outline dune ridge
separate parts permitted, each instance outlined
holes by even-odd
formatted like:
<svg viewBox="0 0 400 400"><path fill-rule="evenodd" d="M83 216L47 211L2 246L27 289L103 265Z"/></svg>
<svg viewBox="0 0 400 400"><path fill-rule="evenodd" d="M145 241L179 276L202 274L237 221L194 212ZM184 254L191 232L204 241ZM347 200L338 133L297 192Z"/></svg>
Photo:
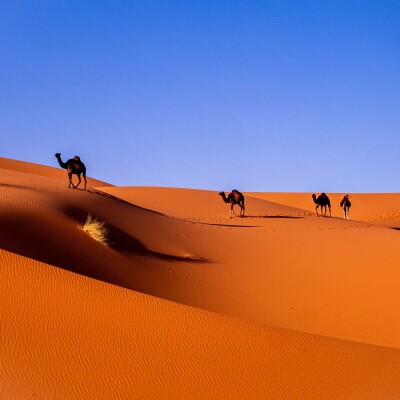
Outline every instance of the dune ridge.
<svg viewBox="0 0 400 400"><path fill-rule="evenodd" d="M311 194L246 193L246 218L229 218L229 206L222 201L216 192L188 189L132 187L115 187L96 180L88 179L88 190L69 189L65 171L0 158L0 277L2 284L0 307L0 398L14 399L117 398L164 398L395 399L400 391L400 324L394 316L400 301L397 288L400 260L398 253L398 194L354 196L354 219L345 222L336 211L333 218L315 217ZM109 235L109 246L102 246L79 228L89 214L105 222Z"/></svg>

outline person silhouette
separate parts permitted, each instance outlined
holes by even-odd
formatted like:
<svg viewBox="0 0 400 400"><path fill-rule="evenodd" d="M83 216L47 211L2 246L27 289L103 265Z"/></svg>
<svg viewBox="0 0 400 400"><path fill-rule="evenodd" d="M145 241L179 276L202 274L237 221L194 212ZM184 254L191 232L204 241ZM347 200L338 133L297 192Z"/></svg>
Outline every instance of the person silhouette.
<svg viewBox="0 0 400 400"><path fill-rule="evenodd" d="M351 207L350 196L349 194L346 194L343 198L340 203L340 207L344 208L343 209L344 219L348 220L349 218L349 208Z"/></svg>

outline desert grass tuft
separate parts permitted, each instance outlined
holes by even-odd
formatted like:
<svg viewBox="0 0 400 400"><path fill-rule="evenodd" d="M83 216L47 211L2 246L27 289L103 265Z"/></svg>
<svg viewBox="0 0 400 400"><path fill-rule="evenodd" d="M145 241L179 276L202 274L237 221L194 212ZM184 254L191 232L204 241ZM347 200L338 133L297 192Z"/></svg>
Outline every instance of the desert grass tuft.
<svg viewBox="0 0 400 400"><path fill-rule="evenodd" d="M104 222L92 217L89 213L88 215L85 223L81 226L83 230L89 234L92 238L100 243L105 246L108 246L108 238L107 236L108 232Z"/></svg>

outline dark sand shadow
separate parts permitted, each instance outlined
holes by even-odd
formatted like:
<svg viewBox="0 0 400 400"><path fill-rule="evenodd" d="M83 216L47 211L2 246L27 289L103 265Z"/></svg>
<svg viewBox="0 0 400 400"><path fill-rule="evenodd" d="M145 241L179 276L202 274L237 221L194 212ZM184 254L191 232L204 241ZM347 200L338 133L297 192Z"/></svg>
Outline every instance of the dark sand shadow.
<svg viewBox="0 0 400 400"><path fill-rule="evenodd" d="M0 188L3 187L17 189L27 190L32 191L42 191L42 189L38 188L34 188L30 186L17 185L4 183L0 183Z"/></svg>
<svg viewBox="0 0 400 400"><path fill-rule="evenodd" d="M108 243L109 247L125 255L140 255L159 259L172 262L193 262L202 263L209 262L207 259L199 258L181 257L157 252L147 249L145 245L133 236L113 225L109 223L105 222L105 227L107 231ZM64 213L72 219L77 221L79 225L83 225L87 218L88 214L87 210L80 209L79 207L69 207L64 210ZM129 203L129 205L137 207ZM93 214L92 217L97 218ZM100 216L99 220L103 220Z"/></svg>
<svg viewBox="0 0 400 400"><path fill-rule="evenodd" d="M136 208L150 212L159 215L166 216L168 216L164 214L153 210L152 209L148 209L137 205L122 199L118 197L99 190L97 189L86 190L90 193L98 195L117 201Z"/></svg>
<svg viewBox="0 0 400 400"><path fill-rule="evenodd" d="M306 216L288 215L247 215L249 216L237 217L240 218L244 218L269 219L304 219L305 217Z"/></svg>
<svg viewBox="0 0 400 400"><path fill-rule="evenodd" d="M137 284L133 281L128 284L123 274L131 274L130 259L141 257L155 261L164 261L176 263L191 263L196 264L209 263L213 261L197 257L186 257L156 252L148 249L141 241L112 225L106 224L110 244L106 247L96 242L78 227L86 220L87 213L79 209L70 212L81 217L76 220L76 234L71 237L71 224L65 233L64 224L58 219L47 218L43 220L40 213L27 210L0 216L0 248L10 252L89 277L132 289ZM110 257L116 260L121 260L122 264L115 269L108 261ZM70 245L72 241L80 241L81 245ZM118 252L113 257L111 252Z"/></svg>

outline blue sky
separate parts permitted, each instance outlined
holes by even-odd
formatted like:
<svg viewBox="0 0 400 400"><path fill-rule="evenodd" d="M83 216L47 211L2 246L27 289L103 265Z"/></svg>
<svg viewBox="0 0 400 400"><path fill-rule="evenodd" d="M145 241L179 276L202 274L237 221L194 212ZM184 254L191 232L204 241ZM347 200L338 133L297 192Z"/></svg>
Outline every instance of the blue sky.
<svg viewBox="0 0 400 400"><path fill-rule="evenodd" d="M86 164L90 176L116 185L189 187L216 190L334 192L398 192L400 188L400 1L358 0L195 1L1 0L0 5L0 106L1 156L58 167L53 153L60 152L66 159L78 154Z"/></svg>

